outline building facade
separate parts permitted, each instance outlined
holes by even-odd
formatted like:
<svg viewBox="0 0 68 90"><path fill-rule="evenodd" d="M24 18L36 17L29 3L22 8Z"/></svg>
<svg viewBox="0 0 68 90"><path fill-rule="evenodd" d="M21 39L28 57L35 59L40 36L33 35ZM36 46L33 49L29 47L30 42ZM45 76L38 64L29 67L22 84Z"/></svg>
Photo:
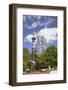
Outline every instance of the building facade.
<svg viewBox="0 0 68 90"><path fill-rule="evenodd" d="M37 36L37 51L40 55L46 48L46 39L42 36Z"/></svg>

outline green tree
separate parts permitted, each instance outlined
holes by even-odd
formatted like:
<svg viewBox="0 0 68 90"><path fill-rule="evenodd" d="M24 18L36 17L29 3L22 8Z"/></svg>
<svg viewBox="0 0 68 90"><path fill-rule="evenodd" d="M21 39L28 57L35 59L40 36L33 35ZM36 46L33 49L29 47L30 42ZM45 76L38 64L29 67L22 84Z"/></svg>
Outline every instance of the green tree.
<svg viewBox="0 0 68 90"><path fill-rule="evenodd" d="M38 61L40 65L39 64L40 68L48 68L48 63L47 59L48 57L46 51L46 50L40 54L38 60Z"/></svg>
<svg viewBox="0 0 68 90"><path fill-rule="evenodd" d="M27 48L23 48L23 59L26 60L30 60L30 53L28 49Z"/></svg>
<svg viewBox="0 0 68 90"><path fill-rule="evenodd" d="M50 66L52 68L56 68L57 66L57 48L55 46L51 46L49 47L41 53L42 54L37 55L36 61L37 63L36 67L38 68L36 69L44 68L48 68Z"/></svg>
<svg viewBox="0 0 68 90"><path fill-rule="evenodd" d="M30 69L30 60L29 62L30 58L30 53L27 48L23 48L23 68L24 72L26 69Z"/></svg>
<svg viewBox="0 0 68 90"><path fill-rule="evenodd" d="M47 55L46 59L48 63L52 68L56 68L57 66L57 48L55 46L51 46L49 47L48 47L45 53Z"/></svg>
<svg viewBox="0 0 68 90"><path fill-rule="evenodd" d="M33 55L33 59L32 56L32 52L31 55L27 49L24 50L24 56L23 54L24 58L25 63L24 61L24 67L27 68L29 67L30 69L30 61L29 63L30 58L35 60L36 64L36 69L39 70L42 68L49 68L49 66L52 68L57 68L57 48L54 46L50 46L40 54L34 52Z"/></svg>

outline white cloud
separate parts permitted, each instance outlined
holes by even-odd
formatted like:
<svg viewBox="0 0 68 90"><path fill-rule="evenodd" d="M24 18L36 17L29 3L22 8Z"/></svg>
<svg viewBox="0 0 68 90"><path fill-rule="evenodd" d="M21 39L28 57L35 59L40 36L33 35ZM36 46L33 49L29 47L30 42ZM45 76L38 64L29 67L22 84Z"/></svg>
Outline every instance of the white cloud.
<svg viewBox="0 0 68 90"><path fill-rule="evenodd" d="M31 26L25 26L28 27L30 29L35 28L40 26L44 26L45 24L46 27L56 19L50 19L46 22L42 22L42 24L40 20L36 21L33 22Z"/></svg>
<svg viewBox="0 0 68 90"><path fill-rule="evenodd" d="M28 26L29 29L31 29L35 28L40 25L40 21L34 21L31 26Z"/></svg>
<svg viewBox="0 0 68 90"><path fill-rule="evenodd" d="M32 38L33 36L34 35L30 34L26 36L24 40L25 41L32 42ZM37 37L37 34L34 36ZM36 41L37 43L37 40Z"/></svg>
<svg viewBox="0 0 68 90"><path fill-rule="evenodd" d="M40 20L41 18L41 16L38 16L37 19Z"/></svg>
<svg viewBox="0 0 68 90"><path fill-rule="evenodd" d="M37 22L33 22L32 24L32 28L36 28L37 26Z"/></svg>
<svg viewBox="0 0 68 90"><path fill-rule="evenodd" d="M43 36L46 40L47 44L49 41L57 40L57 28L43 28L45 29L41 29L36 35L36 37L39 36ZM32 34L30 34L25 37L25 41L32 42ZM36 41L37 43L37 40Z"/></svg>
<svg viewBox="0 0 68 90"><path fill-rule="evenodd" d="M45 24L46 27L56 19L49 19Z"/></svg>
<svg viewBox="0 0 68 90"><path fill-rule="evenodd" d="M43 36L46 40L47 42L50 41L56 40L57 38L56 33L57 35L57 28L43 28L45 29L41 29L38 33L38 36Z"/></svg>
<svg viewBox="0 0 68 90"><path fill-rule="evenodd" d="M30 34L28 35L24 38L24 41L32 42L32 34Z"/></svg>

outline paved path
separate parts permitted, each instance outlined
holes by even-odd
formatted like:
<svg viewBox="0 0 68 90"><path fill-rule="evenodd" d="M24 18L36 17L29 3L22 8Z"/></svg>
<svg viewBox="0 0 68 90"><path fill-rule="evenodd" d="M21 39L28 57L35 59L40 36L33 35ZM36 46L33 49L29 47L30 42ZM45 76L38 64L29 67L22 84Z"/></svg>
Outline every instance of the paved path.
<svg viewBox="0 0 68 90"><path fill-rule="evenodd" d="M52 74L58 73L56 72L58 71L53 71L49 70L43 71L42 71L39 70L30 72L26 73L23 74L49 74L47 73Z"/></svg>
<svg viewBox="0 0 68 90"><path fill-rule="evenodd" d="M24 74L47 74L51 72L48 70L44 71L43 72L41 71L34 71L27 73Z"/></svg>
<svg viewBox="0 0 68 90"><path fill-rule="evenodd" d="M51 71L50 74L54 74L58 72L56 71Z"/></svg>

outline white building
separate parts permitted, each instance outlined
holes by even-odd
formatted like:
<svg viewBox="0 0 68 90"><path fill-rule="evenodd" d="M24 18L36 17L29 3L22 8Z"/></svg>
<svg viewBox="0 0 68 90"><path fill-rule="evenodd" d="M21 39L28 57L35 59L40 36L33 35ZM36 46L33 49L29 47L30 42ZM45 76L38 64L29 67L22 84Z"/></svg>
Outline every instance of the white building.
<svg viewBox="0 0 68 90"><path fill-rule="evenodd" d="M37 36L37 51L40 55L46 48L46 39L42 36Z"/></svg>
<svg viewBox="0 0 68 90"><path fill-rule="evenodd" d="M37 51L38 54L41 54L46 48L46 39L41 35L36 34L38 33L33 32L32 41L32 53L36 51Z"/></svg>

